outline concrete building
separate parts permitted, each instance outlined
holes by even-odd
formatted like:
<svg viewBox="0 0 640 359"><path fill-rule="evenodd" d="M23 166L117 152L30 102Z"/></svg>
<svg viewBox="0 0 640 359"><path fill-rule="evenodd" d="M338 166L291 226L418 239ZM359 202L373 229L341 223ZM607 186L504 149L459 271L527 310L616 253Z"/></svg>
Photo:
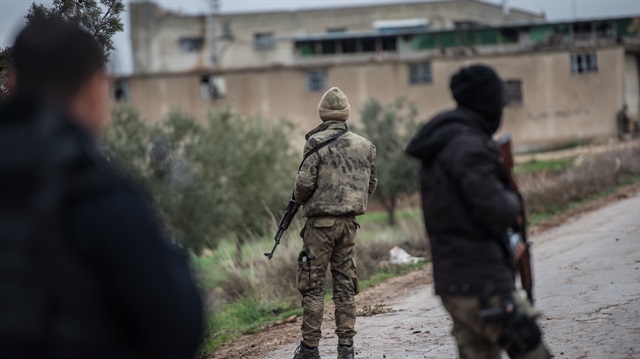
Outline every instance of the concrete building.
<svg viewBox="0 0 640 359"><path fill-rule="evenodd" d="M210 16L185 16L165 10L152 2L132 2L129 9L132 43L134 50L134 74L198 71L211 68L211 41L216 42L217 68L226 69L243 69L270 66L291 66L297 63L298 53L307 53L314 50L295 40L309 35L326 34L352 37L353 41L348 43L332 41L331 36L319 43L316 50L326 53L373 52L388 50L395 46L395 38L381 35L402 32L463 28L519 22L533 22L544 21L544 15L516 10L504 12L502 7L476 0L426 0L419 2L398 2L390 5L362 6L283 12L224 14L215 17L214 22ZM353 36L361 33L361 38Z"/></svg>
<svg viewBox="0 0 640 359"><path fill-rule="evenodd" d="M290 35L283 47L282 63L262 62L249 55L242 65L225 65L224 59L214 71L206 67L180 70L176 61L176 71L156 71L153 67L129 77L116 79L115 84L119 99L131 103L150 121L158 121L174 109L181 109L202 118L214 107L232 105L247 115L261 115L268 119L287 118L298 124L302 133L318 124L317 105L324 90L331 86L339 86L349 97L352 109L352 123L358 123L360 110L369 97L385 103L404 97L413 101L424 119L453 105L448 88L449 77L462 66L479 62L494 66L505 80L510 103L506 110L503 130L511 133L520 150L582 140L613 136L616 132L615 113L626 103L632 119L640 119L640 18L601 19L591 21L544 23L538 15L510 12L508 16L532 16L525 22L502 23L502 9L476 1L453 1L419 4L423 6L450 6L463 3L498 12L492 19L479 16L470 19L468 14L485 14L481 11L470 11L463 17L457 17L454 10L445 13L439 29L431 28L416 19L416 11L386 9L389 14L401 13L413 18L401 20L399 15L391 19L376 20L379 26L408 26L363 31L327 32ZM426 23L436 28L435 14ZM469 20L462 29L458 19ZM298 13L279 13L295 18ZM371 26L371 17L361 15ZM369 8L359 8L361 13L367 13ZM371 7L377 12L383 7ZM132 12L132 21L138 15Z"/></svg>

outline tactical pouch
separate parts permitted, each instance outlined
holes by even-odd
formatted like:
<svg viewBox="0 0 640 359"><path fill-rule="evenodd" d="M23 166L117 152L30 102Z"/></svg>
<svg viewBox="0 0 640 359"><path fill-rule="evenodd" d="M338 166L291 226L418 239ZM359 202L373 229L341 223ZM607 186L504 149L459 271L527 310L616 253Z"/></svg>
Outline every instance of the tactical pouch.
<svg viewBox="0 0 640 359"><path fill-rule="evenodd" d="M317 228L330 228L334 226L335 224L335 218L327 218L319 217L321 218L316 218L314 221L313 226Z"/></svg>
<svg viewBox="0 0 640 359"><path fill-rule="evenodd" d="M299 254L298 261L297 286L300 293L303 294L309 289L311 282L311 258L304 250Z"/></svg>

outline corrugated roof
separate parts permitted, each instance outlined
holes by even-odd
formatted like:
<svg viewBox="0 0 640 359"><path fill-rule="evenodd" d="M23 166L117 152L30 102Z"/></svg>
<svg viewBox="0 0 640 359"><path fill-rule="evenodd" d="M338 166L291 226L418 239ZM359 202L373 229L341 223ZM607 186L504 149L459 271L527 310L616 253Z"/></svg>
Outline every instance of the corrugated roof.
<svg viewBox="0 0 640 359"><path fill-rule="evenodd" d="M378 31L374 30L370 31L354 32L328 33L324 33L304 35L298 35L287 37L281 37L284 39L291 39L295 41L311 41L334 40L354 38L361 38L385 36L398 36L405 35L428 34L446 33L478 30L485 29L508 29L524 28L538 26L549 26L567 24L595 22L629 19L634 19L633 15L628 17L614 17L572 20L567 20L548 22L534 22L526 21L495 25L480 25L479 27L466 29L405 29Z"/></svg>

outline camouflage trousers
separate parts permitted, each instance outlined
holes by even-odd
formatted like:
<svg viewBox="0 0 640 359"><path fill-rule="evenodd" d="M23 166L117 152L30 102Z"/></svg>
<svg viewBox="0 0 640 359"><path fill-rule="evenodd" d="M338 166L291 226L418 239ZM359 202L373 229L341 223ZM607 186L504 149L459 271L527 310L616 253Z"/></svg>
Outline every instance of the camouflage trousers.
<svg viewBox="0 0 640 359"><path fill-rule="evenodd" d="M322 335L321 330L324 308L324 283L328 265L331 264L331 273L333 281L333 300L335 304L336 335L338 336L338 344L352 345L355 333L356 308L354 296L359 292L354 255L355 238L358 225L353 216L346 217L309 217L301 234L303 238L303 248L298 258L297 285L302 297L302 331L303 343L309 347L318 347Z"/></svg>
<svg viewBox="0 0 640 359"><path fill-rule="evenodd" d="M460 359L500 359L502 350L498 342L503 326L499 323L486 324L480 318L481 305L478 297L458 296L441 296L442 303L450 315L453 321L453 334L457 343ZM535 349L511 359L550 359L550 354L542 341ZM513 293L512 297L517 306L521 307L531 319L540 316L538 312L517 293ZM500 303L500 296L494 296L489 299L488 307L498 307Z"/></svg>

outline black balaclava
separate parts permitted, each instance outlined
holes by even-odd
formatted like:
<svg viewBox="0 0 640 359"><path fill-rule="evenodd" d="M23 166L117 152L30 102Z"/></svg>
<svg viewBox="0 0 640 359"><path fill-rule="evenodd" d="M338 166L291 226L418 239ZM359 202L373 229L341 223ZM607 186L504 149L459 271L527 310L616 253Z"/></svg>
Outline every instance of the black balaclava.
<svg viewBox="0 0 640 359"><path fill-rule="evenodd" d="M503 85L502 81L493 69L485 65L473 65L468 67L463 68L451 78L450 87L454 98L459 106L470 110L480 115L486 123L486 130L490 136L495 133L500 127L503 109L505 105Z"/></svg>

